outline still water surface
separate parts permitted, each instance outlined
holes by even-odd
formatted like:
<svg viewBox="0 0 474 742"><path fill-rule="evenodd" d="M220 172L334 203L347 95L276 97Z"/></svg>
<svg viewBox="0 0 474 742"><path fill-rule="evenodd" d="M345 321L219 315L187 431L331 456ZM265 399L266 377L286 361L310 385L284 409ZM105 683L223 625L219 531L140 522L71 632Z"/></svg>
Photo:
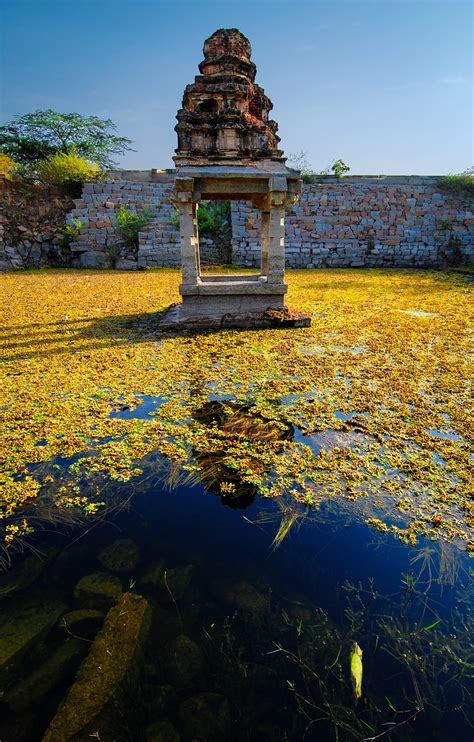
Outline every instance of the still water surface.
<svg viewBox="0 0 474 742"><path fill-rule="evenodd" d="M48 527L31 542L39 554L15 558L12 570L0 578L0 630L4 644L25 631L24 645L1 676L0 737L1 742L30 742L65 739L138 740L169 742L200 740L372 740L472 740L473 653L470 648L471 602L468 559L455 547L420 542L414 549L367 528L348 507L324 506L315 514L287 503L248 498L237 503L209 492L203 484L166 489L151 477L126 509L97 523L89 531ZM113 718L91 723L74 737L49 735L46 731L71 687L109 608L120 598L117 590L145 596L151 608L151 624L140 638L129 674L121 679L120 697L105 713ZM351 682L350 654L353 641L363 650L362 697L356 702ZM283 516L293 518L293 525L279 547L272 543ZM99 572L102 588L92 588L83 578ZM117 637L108 636L106 652L118 656ZM103 686L91 682L91 695L101 695Z"/></svg>

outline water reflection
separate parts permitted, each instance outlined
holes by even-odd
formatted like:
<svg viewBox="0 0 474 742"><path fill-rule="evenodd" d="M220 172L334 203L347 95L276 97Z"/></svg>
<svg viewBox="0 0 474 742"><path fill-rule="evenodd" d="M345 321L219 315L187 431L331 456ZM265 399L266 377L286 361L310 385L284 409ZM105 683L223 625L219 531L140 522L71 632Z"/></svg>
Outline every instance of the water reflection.
<svg viewBox="0 0 474 742"><path fill-rule="evenodd" d="M290 424L278 424L265 418L253 411L252 406L229 401L212 400L205 403L194 412L193 418L208 429L216 429L223 434L223 449L211 452L193 451L193 455L199 467L200 479L208 491L220 496L222 503L233 509L245 509L254 502L257 492L256 485L243 480L238 471L230 466L224 459L225 450L234 440L269 441L276 443L293 439L294 429ZM252 463L254 473L261 474L267 470L261 459L255 456Z"/></svg>

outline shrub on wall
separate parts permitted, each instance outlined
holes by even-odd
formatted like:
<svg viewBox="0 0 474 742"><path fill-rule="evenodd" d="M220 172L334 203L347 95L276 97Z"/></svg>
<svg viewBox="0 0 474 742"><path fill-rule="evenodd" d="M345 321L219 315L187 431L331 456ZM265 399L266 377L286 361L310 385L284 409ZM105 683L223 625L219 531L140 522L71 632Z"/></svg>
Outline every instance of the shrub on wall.
<svg viewBox="0 0 474 742"><path fill-rule="evenodd" d="M338 178L342 177L345 173L350 171L350 167L345 164L342 159L338 159L332 164L331 169L334 173L334 175Z"/></svg>
<svg viewBox="0 0 474 742"><path fill-rule="evenodd" d="M79 196L81 192L82 182L87 181L96 180L103 176L100 166L96 163L91 162L73 152L65 153L59 152L44 160L38 164L38 176L45 183L59 187L65 193L72 196Z"/></svg>
<svg viewBox="0 0 474 742"><path fill-rule="evenodd" d="M11 180L17 168L17 163L10 157L4 153L0 152L0 175L5 177L6 179Z"/></svg>
<svg viewBox="0 0 474 742"><path fill-rule="evenodd" d="M73 218L72 223L67 225L64 229L59 243L61 247L68 250L71 244L79 235L81 229L85 226L85 222L77 218Z"/></svg>
<svg viewBox="0 0 474 742"><path fill-rule="evenodd" d="M125 206L121 206L116 215L116 229L128 247L138 247L139 237L139 232L143 229L153 216L153 212L148 209L143 209L139 214L128 210Z"/></svg>
<svg viewBox="0 0 474 742"><path fill-rule="evenodd" d="M461 174L444 176L438 180L438 187L442 190L448 191L456 194L460 194L466 192L470 194L474 194L474 174L471 172Z"/></svg>

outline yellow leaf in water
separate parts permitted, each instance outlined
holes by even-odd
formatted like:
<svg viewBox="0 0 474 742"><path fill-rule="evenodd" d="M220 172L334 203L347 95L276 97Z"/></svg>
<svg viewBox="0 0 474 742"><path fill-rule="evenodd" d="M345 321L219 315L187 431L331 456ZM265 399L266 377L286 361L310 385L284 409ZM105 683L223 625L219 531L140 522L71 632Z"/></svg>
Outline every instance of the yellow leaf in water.
<svg viewBox="0 0 474 742"><path fill-rule="evenodd" d="M363 652L359 645L354 641L352 644L350 656L350 664L351 680L355 699L357 700L361 698L362 692L362 677L363 673L362 656Z"/></svg>

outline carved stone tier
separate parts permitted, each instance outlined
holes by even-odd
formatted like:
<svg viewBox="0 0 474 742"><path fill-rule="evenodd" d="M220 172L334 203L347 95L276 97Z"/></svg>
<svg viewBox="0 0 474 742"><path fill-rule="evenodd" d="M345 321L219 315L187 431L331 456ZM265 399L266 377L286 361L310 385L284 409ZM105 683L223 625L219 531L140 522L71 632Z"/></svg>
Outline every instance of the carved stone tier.
<svg viewBox="0 0 474 742"><path fill-rule="evenodd" d="M176 165L207 165L212 162L238 162L242 164L264 159L284 162L283 153L278 147L277 123L268 117L273 105L261 87L254 82L256 71L255 64L250 60L251 46L247 38L236 29L220 29L204 42L204 59L199 66L201 75L195 77L195 82L186 87L181 108L177 115L178 123L175 129L178 135L178 147L174 158Z"/></svg>

